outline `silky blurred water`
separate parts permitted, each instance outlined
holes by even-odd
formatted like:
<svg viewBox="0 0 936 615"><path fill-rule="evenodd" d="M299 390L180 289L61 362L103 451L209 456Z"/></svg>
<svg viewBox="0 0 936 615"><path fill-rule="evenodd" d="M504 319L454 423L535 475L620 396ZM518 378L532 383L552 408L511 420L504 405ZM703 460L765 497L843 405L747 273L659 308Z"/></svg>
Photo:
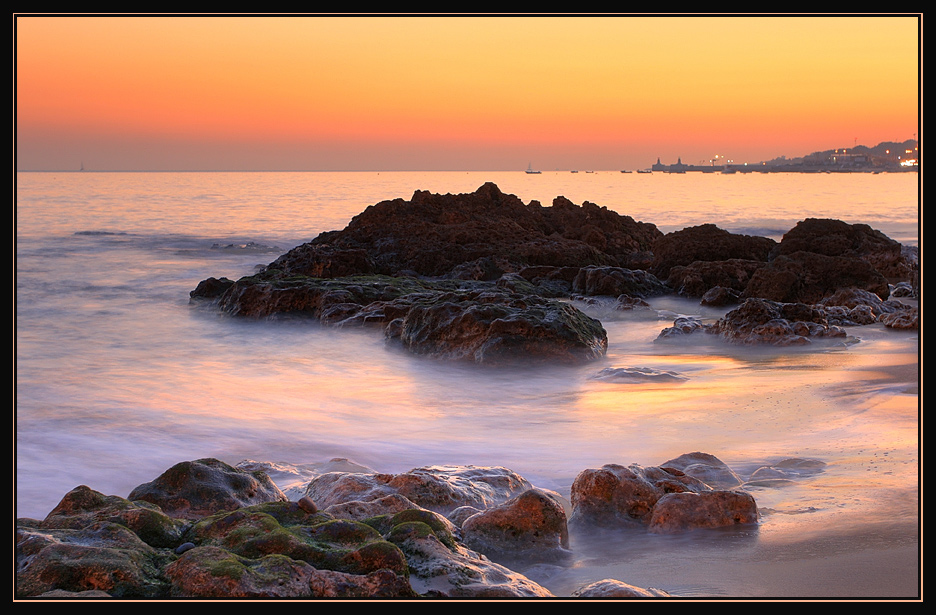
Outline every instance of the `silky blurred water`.
<svg viewBox="0 0 936 615"><path fill-rule="evenodd" d="M578 204L588 200L669 231L708 222L734 232L780 237L800 220L813 216L867 224L908 245L918 244L919 204L917 174L694 174L550 173L18 173L16 189L15 450L15 515L42 518L77 484L122 497L179 461L213 456L233 464L245 459L303 464L344 457L386 473L432 464L500 465L565 496L577 472L608 463L656 465L685 452L707 451L742 472L788 457L810 457L827 463L825 471L785 487L753 490L764 516L757 531L715 539L621 538L591 543L579 536L575 566L529 571L557 593L608 576L685 595L793 596L906 595L913 592L918 519L918 333L873 326L851 328L851 345L790 350L744 350L703 341L677 345L653 343L677 313L715 319L723 313L672 296L651 301L659 316L645 317L598 313L609 334L608 356L597 364L577 367L490 369L428 361L386 346L377 329L335 330L311 322L238 320L189 303L188 292L207 276L238 278L323 231L340 229L369 205L422 190L443 193L471 192L489 180L527 202L564 196ZM603 367L642 367L676 372L686 379L675 383L612 384L592 378Z"/></svg>

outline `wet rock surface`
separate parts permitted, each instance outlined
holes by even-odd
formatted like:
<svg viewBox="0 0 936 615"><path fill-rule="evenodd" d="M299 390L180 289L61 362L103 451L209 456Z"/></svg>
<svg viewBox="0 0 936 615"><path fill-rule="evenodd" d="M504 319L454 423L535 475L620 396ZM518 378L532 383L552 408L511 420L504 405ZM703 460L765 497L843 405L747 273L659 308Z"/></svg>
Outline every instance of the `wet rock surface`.
<svg viewBox="0 0 936 615"><path fill-rule="evenodd" d="M153 503L104 495L82 485L71 491L44 520L18 519L16 539L16 597L217 598L508 598L553 596L548 590L519 571L525 567L574 565L571 532L637 531L647 533L674 533L732 526L756 527L759 515L753 498L738 485L742 479L713 455L697 452L674 458L657 467L609 465L581 472L573 485L569 502L557 493L535 487L518 474L502 467L430 466L395 475L369 471L344 459L316 465L319 470L295 502L277 498L228 510L232 495L245 487L214 479L208 488L199 472L169 473L178 492L219 492L203 499L217 506L188 507L185 520L170 517ZM744 483L759 488L812 476L825 468L820 460L791 458L758 467ZM605 579L575 591L574 597L666 597L664 590L635 587L619 580ZM220 468L226 476L232 467L210 458L174 465ZM258 461L241 463L262 484ZM284 464L271 464L286 480L290 475Z"/></svg>

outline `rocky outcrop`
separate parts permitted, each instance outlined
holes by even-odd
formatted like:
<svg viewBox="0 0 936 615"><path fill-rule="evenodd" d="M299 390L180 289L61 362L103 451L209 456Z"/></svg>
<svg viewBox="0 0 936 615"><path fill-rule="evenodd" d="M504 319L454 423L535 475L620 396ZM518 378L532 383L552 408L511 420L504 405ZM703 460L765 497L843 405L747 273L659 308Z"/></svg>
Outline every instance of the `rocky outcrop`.
<svg viewBox="0 0 936 615"><path fill-rule="evenodd" d="M440 195L417 190L412 199L387 201L368 207L340 231L329 231L279 257L254 275L236 280L209 277L190 292L192 300L209 300L229 314L257 318L309 317L338 327L377 325L389 341L421 356L498 366L517 362L577 364L604 357L608 341L603 325L563 299L570 298L587 303L593 298L618 297L618 304L603 314L614 319L614 311L652 311L644 299L671 293L700 298L705 306L729 306L752 298L782 304L827 305L845 288L886 299L890 291L887 279L902 275L918 284L920 268L916 254L867 226L813 218L801 222L778 243L768 238L733 234L708 223L663 235L651 224L642 223L587 202L580 207L558 196L551 207L524 203L489 183L470 194ZM828 308L825 321L779 318L756 323L757 331L736 332L747 324L726 321L714 328L685 319L660 334L664 340L697 330L719 333L732 341L796 345L820 337L841 337L840 327L881 322L890 328L919 328L918 315L864 301L862 306Z"/></svg>
<svg viewBox="0 0 936 615"><path fill-rule="evenodd" d="M393 276L407 270L418 275L492 280L502 271L518 271L525 266L535 265L580 267L596 264L626 267L632 264L632 256L638 259L662 233L653 225L640 222L588 202L578 206L563 197L556 197L551 207L544 207L535 201L525 205L517 196L502 193L493 183L486 183L473 193L453 195L416 191L410 200L397 199L372 205L353 218L345 229L321 234L315 239L286 253L269 266L292 275L332 277L377 273Z"/></svg>

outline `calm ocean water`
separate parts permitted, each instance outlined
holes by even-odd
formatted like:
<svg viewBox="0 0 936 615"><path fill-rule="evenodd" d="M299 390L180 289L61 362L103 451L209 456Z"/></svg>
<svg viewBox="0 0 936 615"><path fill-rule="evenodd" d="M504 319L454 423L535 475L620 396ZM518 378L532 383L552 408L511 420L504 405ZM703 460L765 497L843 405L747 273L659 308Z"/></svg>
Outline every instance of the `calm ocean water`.
<svg viewBox="0 0 936 615"><path fill-rule="evenodd" d="M214 456L233 464L245 459L302 464L344 457L387 473L432 463L509 466L539 486L565 494L578 471L608 463L656 465L685 452L708 451L742 472L791 456L820 459L827 470L788 486L753 490L764 515L759 528L744 536L697 539L626 537L594 544L580 538L575 567L536 570L529 573L559 594L607 576L684 595L788 596L907 596L915 592L917 545L919 334L870 326L849 330L857 344L804 351L745 351L713 344L662 345L652 342L675 314L722 315L676 297L653 300L659 320L599 314L611 339L607 358L599 364L575 368L492 370L427 361L387 348L374 330L333 330L312 323L243 321L190 305L187 293L208 276L239 278L322 231L340 229L367 205L424 190L443 193L471 192L488 180L527 202L565 196L580 205L585 199L669 231L709 222L735 232L776 238L807 217L827 217L871 225L904 244L918 244L918 178L915 174L741 175L582 173L104 173L18 173L16 212L15 428L16 516L44 517L72 487L83 484L107 494L123 495L182 460ZM680 384L610 384L590 378L602 367L646 367L677 372L688 379Z"/></svg>

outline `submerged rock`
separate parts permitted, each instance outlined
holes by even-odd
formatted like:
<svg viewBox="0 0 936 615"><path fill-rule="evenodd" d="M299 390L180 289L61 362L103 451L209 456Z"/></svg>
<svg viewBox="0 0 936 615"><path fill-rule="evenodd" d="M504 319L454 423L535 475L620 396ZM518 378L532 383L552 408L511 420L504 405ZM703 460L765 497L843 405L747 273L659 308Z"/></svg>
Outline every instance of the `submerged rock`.
<svg viewBox="0 0 936 615"><path fill-rule="evenodd" d="M729 466L715 456L710 454L699 452L694 452L681 455L677 458L671 459L660 465L664 468L674 468L698 479L715 489L731 489L739 487L743 481Z"/></svg>
<svg viewBox="0 0 936 615"><path fill-rule="evenodd" d="M663 382L678 383L685 382L688 378L672 371L658 370L651 368L635 367L633 368L604 368L592 377L592 379L609 382L628 383Z"/></svg>

